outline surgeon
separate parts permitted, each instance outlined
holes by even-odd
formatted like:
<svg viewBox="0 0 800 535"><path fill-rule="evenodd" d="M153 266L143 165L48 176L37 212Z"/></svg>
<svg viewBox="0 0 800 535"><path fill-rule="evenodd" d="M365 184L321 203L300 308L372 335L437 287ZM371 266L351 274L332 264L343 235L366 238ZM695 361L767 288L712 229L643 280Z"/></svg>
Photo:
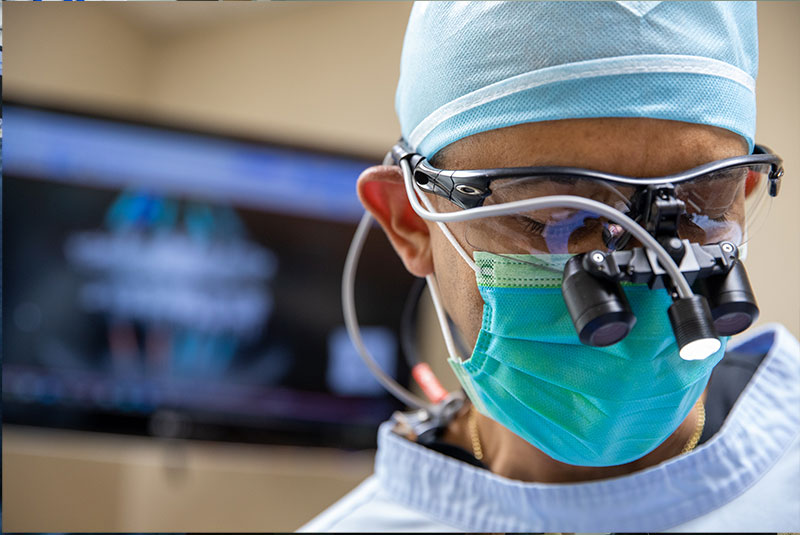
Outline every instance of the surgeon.
<svg viewBox="0 0 800 535"><path fill-rule="evenodd" d="M729 340L749 326L759 313L742 261L760 211L777 196L783 171L781 159L755 142L755 79L758 60L755 4L743 2L433 2L414 5L404 41L396 103L403 136L382 165L363 171L357 191L368 213L379 223L409 272L428 281L453 368L464 392L445 393L430 374L415 374L430 400L422 401L388 383L415 411L399 414L380 428L374 476L301 529L308 531L624 532L792 532L800 531L800 356L797 341L781 325L769 325Z"/></svg>

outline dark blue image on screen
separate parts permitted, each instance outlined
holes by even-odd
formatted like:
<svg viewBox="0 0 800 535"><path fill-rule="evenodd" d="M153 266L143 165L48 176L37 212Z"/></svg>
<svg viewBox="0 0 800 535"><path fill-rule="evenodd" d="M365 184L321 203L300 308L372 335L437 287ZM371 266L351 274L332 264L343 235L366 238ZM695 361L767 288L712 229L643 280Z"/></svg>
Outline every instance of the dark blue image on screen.
<svg viewBox="0 0 800 535"><path fill-rule="evenodd" d="M399 407L367 374L344 334L340 298L341 271L349 243L362 210L355 194L355 179L370 163L367 159L6 103L4 107L3 256L3 386L4 418L10 423L212 439L352 447L373 447L376 426ZM367 343L388 372L406 383L409 373L399 351L399 318L411 280L380 232L372 232L360 267L357 301Z"/></svg>

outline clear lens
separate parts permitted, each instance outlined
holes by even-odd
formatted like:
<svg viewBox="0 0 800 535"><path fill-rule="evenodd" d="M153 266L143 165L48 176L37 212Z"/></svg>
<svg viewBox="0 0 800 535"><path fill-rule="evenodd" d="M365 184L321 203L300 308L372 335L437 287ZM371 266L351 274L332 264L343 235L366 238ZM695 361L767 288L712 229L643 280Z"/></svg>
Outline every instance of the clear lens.
<svg viewBox="0 0 800 535"><path fill-rule="evenodd" d="M679 237L701 244L731 241L740 245L753 236L757 231L769 210L769 197L767 192L769 165L750 165L727 169L676 185L676 193L686 206L686 213L681 219L679 226Z"/></svg>
<svg viewBox="0 0 800 535"><path fill-rule="evenodd" d="M512 254L572 254L595 249L611 250L619 246L618 241L626 235L620 226L593 212L562 207L558 207L469 221L465 225L465 240L475 250ZM604 203L627 215L630 211L630 202L635 191L633 187L613 185L607 182L573 177L534 177L529 179L505 179L493 181L491 187L492 193L484 202L485 206L501 204L524 199L529 199L555 195L577 195Z"/></svg>
<svg viewBox="0 0 800 535"><path fill-rule="evenodd" d="M589 211L558 207L541 210L532 210L509 215L470 220L462 225L465 241L474 250L505 254L574 254L595 250L610 251L638 245L621 226L605 217ZM686 204L686 212L679 221L679 237L702 244L726 241L742 244L756 233L768 210L770 198L767 193L769 165L760 164L731 168L675 185L676 195ZM636 187L577 177L538 177L494 180L491 184L491 193L484 201L485 206L555 195L575 195L601 202L631 217Z"/></svg>

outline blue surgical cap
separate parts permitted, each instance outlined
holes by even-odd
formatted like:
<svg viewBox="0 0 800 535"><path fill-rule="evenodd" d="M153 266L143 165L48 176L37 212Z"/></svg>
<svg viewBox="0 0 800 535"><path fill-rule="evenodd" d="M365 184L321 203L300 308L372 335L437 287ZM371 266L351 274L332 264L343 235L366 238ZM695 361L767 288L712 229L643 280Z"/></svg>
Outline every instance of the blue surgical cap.
<svg viewBox="0 0 800 535"><path fill-rule="evenodd" d="M412 9L403 47L396 105L404 139L416 151L428 158L453 141L484 131L525 123L573 118L618 117L646 117L712 125L730 130L746 138L752 152L755 130L755 80L758 64L756 9L755 2L645 2L536 2L417 2Z"/></svg>

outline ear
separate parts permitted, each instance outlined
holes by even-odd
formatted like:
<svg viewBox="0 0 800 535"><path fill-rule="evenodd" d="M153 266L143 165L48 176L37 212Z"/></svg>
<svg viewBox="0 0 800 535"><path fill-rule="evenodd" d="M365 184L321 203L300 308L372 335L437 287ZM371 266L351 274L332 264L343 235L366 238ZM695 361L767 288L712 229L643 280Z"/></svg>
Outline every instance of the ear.
<svg viewBox="0 0 800 535"><path fill-rule="evenodd" d="M360 175L357 185L358 196L365 207L381 226L409 272L418 277L423 277L433 272L433 264L429 228L425 221L414 212L407 198L401 170L396 166L375 166L366 170Z"/></svg>
<svg viewBox="0 0 800 535"><path fill-rule="evenodd" d="M755 189L762 178L760 173L750 170L746 178L745 187L745 198L748 198Z"/></svg>

